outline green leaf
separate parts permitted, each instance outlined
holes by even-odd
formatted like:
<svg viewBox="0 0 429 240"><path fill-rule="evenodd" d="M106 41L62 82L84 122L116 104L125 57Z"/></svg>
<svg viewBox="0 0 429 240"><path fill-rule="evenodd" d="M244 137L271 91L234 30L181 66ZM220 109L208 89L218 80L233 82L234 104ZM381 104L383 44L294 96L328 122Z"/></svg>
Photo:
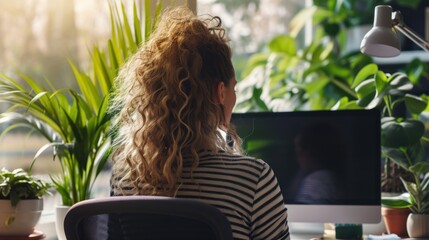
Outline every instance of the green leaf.
<svg viewBox="0 0 429 240"><path fill-rule="evenodd" d="M408 169L408 168L410 165L405 154L402 150L397 148L391 148L382 146L382 156L383 156L392 160L404 169Z"/></svg>
<svg viewBox="0 0 429 240"><path fill-rule="evenodd" d="M325 88L325 86L329 83L329 79L326 77L320 77L316 79L315 79L304 86L304 88L310 96L311 95L316 94Z"/></svg>
<svg viewBox="0 0 429 240"><path fill-rule="evenodd" d="M289 24L290 32L290 33L292 37L296 37L301 30L308 21L309 18L310 20L313 16L313 15L317 10L317 8L313 6L309 6L311 7L307 7L300 11L292 18Z"/></svg>
<svg viewBox="0 0 429 240"><path fill-rule="evenodd" d="M385 90L388 86L388 79L385 73L381 71L377 71L377 72L375 75L375 84L377 92L377 96L380 97L381 97L386 94L384 92Z"/></svg>
<svg viewBox="0 0 429 240"><path fill-rule="evenodd" d="M368 79L368 77L373 76L377 73L378 69L378 66L375 64L368 64L357 73L356 77L355 77L351 86L352 88L356 88L361 82Z"/></svg>
<svg viewBox="0 0 429 240"><path fill-rule="evenodd" d="M410 194L406 192L396 196L382 196L381 201L382 205L386 207L397 208L407 208L411 207L411 201Z"/></svg>
<svg viewBox="0 0 429 240"><path fill-rule="evenodd" d="M405 69L406 74L409 78L412 83L414 84L418 84L420 82L419 81L425 73L425 67L426 63L417 58L416 58L406 65L404 71Z"/></svg>
<svg viewBox="0 0 429 240"><path fill-rule="evenodd" d="M414 165L410 167L410 171L414 173L415 173L416 176L421 176L419 175L429 173L429 161L425 161L423 162L418 162ZM426 181L429 183L429 180Z"/></svg>
<svg viewBox="0 0 429 240"><path fill-rule="evenodd" d="M364 107L369 105L374 99L376 95L375 80L373 79L369 79L361 82L360 83L355 89L358 99L358 105Z"/></svg>
<svg viewBox="0 0 429 240"><path fill-rule="evenodd" d="M347 97L343 97L330 109L332 110L336 110L349 109L353 110L354 109L362 109L362 107L358 105L357 101L355 100L349 101Z"/></svg>
<svg viewBox="0 0 429 240"><path fill-rule="evenodd" d="M74 73L77 82L81 91L87 100L89 104L93 109L97 109L100 102L99 93L97 88L92 81L89 76L84 73L81 73L71 61L69 63Z"/></svg>
<svg viewBox="0 0 429 240"><path fill-rule="evenodd" d="M421 98L417 96L409 94L405 94L404 98L407 109L409 110L411 114L419 114L425 110L428 104L426 99Z"/></svg>
<svg viewBox="0 0 429 240"><path fill-rule="evenodd" d="M275 37L269 42L268 46L270 50L270 51L274 52L283 53L290 56L295 56L297 51L297 47L295 41L295 39L287 35L280 35L276 37Z"/></svg>
<svg viewBox="0 0 429 240"><path fill-rule="evenodd" d="M411 203L406 200L398 199L382 199L381 201L382 205L386 207L397 208L409 208L411 207Z"/></svg>
<svg viewBox="0 0 429 240"><path fill-rule="evenodd" d="M260 66L264 66L267 62L270 55L271 54L256 54L252 56L247 63L245 70L243 72L243 78L244 78L250 74L254 69Z"/></svg>
<svg viewBox="0 0 429 240"><path fill-rule="evenodd" d="M397 72L393 74L387 79L387 81L390 85L388 89L390 95L402 95L405 93L404 92L412 90L413 86L413 85L408 78L408 77L405 73L399 72Z"/></svg>
<svg viewBox="0 0 429 240"><path fill-rule="evenodd" d="M402 122L396 122L395 119L391 119L391 120L383 122L381 126L381 142L382 146L396 148L410 146L414 143L419 142L424 133L425 129L424 124L420 121L415 120L411 119L408 119Z"/></svg>
<svg viewBox="0 0 429 240"><path fill-rule="evenodd" d="M94 69L95 79L99 83L99 87L102 93L100 94L103 95L108 94L112 86L112 80L115 76L114 75L116 71L108 66L107 59L103 53L97 48L94 48L93 52L91 55L91 57ZM85 96L85 98L92 97L90 96ZM101 95L97 93L97 96Z"/></svg>
<svg viewBox="0 0 429 240"><path fill-rule="evenodd" d="M135 1L133 4L133 26L135 39L134 40L137 47L143 42L142 33L141 29L140 20L138 14L137 5Z"/></svg>
<svg viewBox="0 0 429 240"><path fill-rule="evenodd" d="M123 29L126 37L124 38L128 40L127 43L126 41L128 49L133 53L134 53L137 51L138 45L140 43L136 43L134 39L130 24L129 23L128 17L126 12L125 9L124 3L121 3L122 17L122 24L121 28ZM120 18L119 15L118 18Z"/></svg>

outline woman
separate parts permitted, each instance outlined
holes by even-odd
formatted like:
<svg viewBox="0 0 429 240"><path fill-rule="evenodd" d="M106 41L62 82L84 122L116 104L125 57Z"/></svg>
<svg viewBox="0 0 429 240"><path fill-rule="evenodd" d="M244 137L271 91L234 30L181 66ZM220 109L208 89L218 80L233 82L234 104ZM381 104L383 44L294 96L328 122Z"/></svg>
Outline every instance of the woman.
<svg viewBox="0 0 429 240"><path fill-rule="evenodd" d="M224 213L231 223L234 239L289 239L286 210L277 180L269 166L261 160L241 155L238 137L229 124L236 97L234 89L236 82L231 57L231 51L219 18L215 17L201 21L186 8L177 8L164 13L150 40L140 49L120 72L117 85L117 92L113 100L113 111L119 111L117 147L113 157L114 164L111 185L111 195L156 195L195 199L214 205Z"/></svg>

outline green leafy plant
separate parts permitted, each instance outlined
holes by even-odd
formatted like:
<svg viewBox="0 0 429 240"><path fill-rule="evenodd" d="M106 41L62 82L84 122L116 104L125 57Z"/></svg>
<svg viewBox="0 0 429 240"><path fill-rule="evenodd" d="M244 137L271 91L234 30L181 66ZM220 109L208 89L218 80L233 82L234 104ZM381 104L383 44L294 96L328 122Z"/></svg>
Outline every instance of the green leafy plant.
<svg viewBox="0 0 429 240"><path fill-rule="evenodd" d="M410 193L410 198L411 206L410 208L413 213L420 214L429 214L429 170L426 163L423 167L422 164L411 166L411 172L413 172L415 177L415 181L411 182L403 180L405 186L408 193ZM416 170L421 167L426 169ZM424 177L422 177L418 174L424 174Z"/></svg>
<svg viewBox="0 0 429 240"><path fill-rule="evenodd" d="M347 42L354 39L347 39L347 32L350 27L362 24L362 21L373 21L374 6L381 4L394 3L402 6L411 7L416 7L421 0L406 1L384 0L371 1L357 0L347 0L343 1L331 0L316 0L312 5L301 10L291 21L289 25L289 34L276 36L268 43L264 52L255 53L251 56L236 89L242 94L238 96L236 112L255 111L278 111L330 109L340 99L344 97L356 99L356 93L352 86L355 77L362 68L374 62L372 58L362 54L356 50L347 50L345 46ZM314 29L310 43L304 45L296 40L310 18ZM422 70L423 62L413 61L405 67L408 75L413 77L413 81L417 81L421 73L412 73L417 69Z"/></svg>
<svg viewBox="0 0 429 240"><path fill-rule="evenodd" d="M372 63L372 59L362 54L355 52L343 55L335 52L334 43L323 39L315 40L308 46L301 50L292 35L282 35L274 38L268 43L268 52L251 55L247 68L243 73L245 77L238 83L237 90L242 94L238 96L236 111L271 111L313 109L329 109L342 97L356 98L355 92L350 86L359 69L368 64Z"/></svg>
<svg viewBox="0 0 429 240"><path fill-rule="evenodd" d="M419 96L409 93L414 87L407 74L400 72L392 74L387 74L379 70L376 64L370 64L361 70L357 75L352 86L356 91L357 99L351 100L344 98L339 101L334 109L342 109L352 107L374 108L379 106L382 110L383 116L381 122L381 135L382 155L386 162L386 167L385 172L389 170L391 160L409 175L400 176L403 185L410 196L411 209L413 213L424 214L429 214L429 162L426 158L424 145L429 139L424 136L425 132L425 124L418 118L422 112L427 111L428 105L428 97L424 95ZM406 109L403 111L398 111L399 108Z"/></svg>
<svg viewBox="0 0 429 240"><path fill-rule="evenodd" d="M52 186L51 184L44 181L40 179L35 178L21 168L15 169L12 172L4 168L0 170L0 199L5 199L10 200L13 207L17 206L17 205L20 200L32 199L36 199L41 198L44 194L49 194L49 190Z"/></svg>
<svg viewBox="0 0 429 240"><path fill-rule="evenodd" d="M355 76L361 67L374 62L371 58L357 51L343 52L345 39L344 28L339 28L336 33L330 33L326 26L327 19L341 22L347 15L337 15L333 9L327 9L321 6L314 5L299 12L292 20L290 24L291 31L287 34L274 37L267 45L267 52L257 53L252 55L242 76L243 80L238 83L237 89L244 94L237 99L236 111L271 111L313 109L329 109L342 97L356 98L354 90L350 87ZM310 44L304 46L295 39L308 19L312 19L315 32Z"/></svg>
<svg viewBox="0 0 429 240"><path fill-rule="evenodd" d="M20 168L10 171L4 168L0 169L0 199L6 200L10 200L12 208L15 208L21 200L26 200L39 199L46 194L50 194L49 190L52 186L51 184L44 181L40 179L35 178L27 172ZM15 214L12 213L6 220L4 224L7 226L13 223L15 219Z"/></svg>
<svg viewBox="0 0 429 240"><path fill-rule="evenodd" d="M47 139L49 143L41 147L34 157L33 165L41 154L49 148L53 148L54 158L59 160L61 167L61 174L50 176L57 191L61 196L62 204L68 206L91 197L91 189L97 177L105 165L111 152L110 129L110 116L107 111L109 100L109 96L112 90L113 81L119 69L131 54L136 52L141 43L145 41L153 30L157 17L160 13L161 7L159 3L153 21L150 12L150 0L144 0L145 11L144 32L142 28L135 3L134 5L131 25L124 6L110 5L111 31L111 37L108 41L106 52L95 46L90 53L92 61L92 69L87 73L79 70L74 63L70 62L80 91L68 89L55 89L47 82L48 88L20 73L25 85L4 75L0 75L0 101L9 103L8 110L0 115L0 124L8 124L4 134L16 128L25 127L32 129Z"/></svg>

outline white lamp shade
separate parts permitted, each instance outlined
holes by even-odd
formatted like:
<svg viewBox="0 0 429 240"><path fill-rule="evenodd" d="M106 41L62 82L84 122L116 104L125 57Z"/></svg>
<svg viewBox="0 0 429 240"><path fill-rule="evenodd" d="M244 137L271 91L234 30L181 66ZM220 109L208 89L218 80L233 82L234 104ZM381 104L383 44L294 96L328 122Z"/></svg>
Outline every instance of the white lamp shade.
<svg viewBox="0 0 429 240"><path fill-rule="evenodd" d="M362 53L372 56L377 57L392 57L396 56L400 54L400 42L396 34L393 30L391 15L392 15L392 8L387 5L380 5L375 8L374 25L372 29L365 35L361 43L360 49Z"/></svg>

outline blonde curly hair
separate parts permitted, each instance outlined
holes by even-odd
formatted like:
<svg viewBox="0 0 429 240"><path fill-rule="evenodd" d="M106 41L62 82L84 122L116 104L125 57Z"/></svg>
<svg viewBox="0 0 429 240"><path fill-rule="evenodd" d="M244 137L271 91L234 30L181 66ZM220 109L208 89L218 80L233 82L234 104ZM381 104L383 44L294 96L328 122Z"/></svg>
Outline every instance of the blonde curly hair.
<svg viewBox="0 0 429 240"><path fill-rule="evenodd" d="M116 143L117 148L113 156L114 171L121 171L122 175L138 190L138 194L174 196L180 183L180 178L185 159L191 159L193 168L198 165L198 151L204 150L234 152L241 151L238 143L231 147L224 133L233 138L233 142L239 142L237 135L225 120L224 109L216 100L216 87L221 81L228 87L234 77L234 70L231 60L231 50L219 17L210 17L202 21L188 9L183 7L179 7L164 12L149 41L140 48L121 70L117 79L112 104L113 111L119 112L116 123L119 127Z"/></svg>

